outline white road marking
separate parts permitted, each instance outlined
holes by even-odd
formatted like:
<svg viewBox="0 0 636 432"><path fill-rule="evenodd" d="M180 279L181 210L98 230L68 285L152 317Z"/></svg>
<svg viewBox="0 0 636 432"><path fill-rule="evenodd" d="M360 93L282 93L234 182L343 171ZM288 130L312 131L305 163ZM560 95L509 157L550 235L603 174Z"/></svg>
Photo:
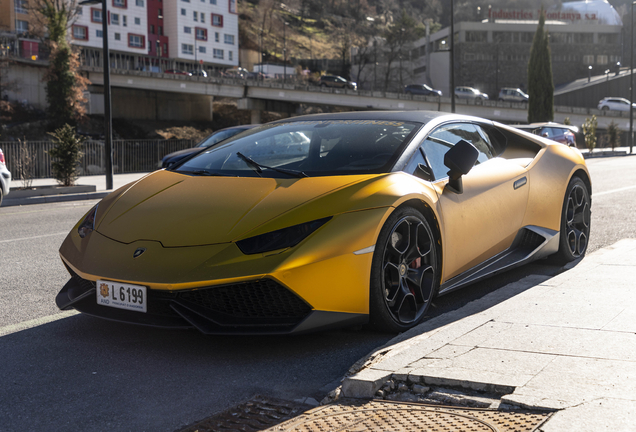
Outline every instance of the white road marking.
<svg viewBox="0 0 636 432"><path fill-rule="evenodd" d="M4 240L0 240L0 243L5 243L17 241L29 240L41 238L68 234L68 231L64 231L66 232L61 232L30 237L26 237L13 239Z"/></svg>
<svg viewBox="0 0 636 432"><path fill-rule="evenodd" d="M35 319L26 321L20 323L7 326L3 327L0 327L0 337L21 331L26 330L46 324L73 316L79 314L79 312L75 310L69 311L64 311L58 314Z"/></svg>
<svg viewBox="0 0 636 432"><path fill-rule="evenodd" d="M629 186L621 188L611 190L598 193L593 193L592 197L596 197L613 193L620 192L636 188L636 185L631 185L633 186Z"/></svg>

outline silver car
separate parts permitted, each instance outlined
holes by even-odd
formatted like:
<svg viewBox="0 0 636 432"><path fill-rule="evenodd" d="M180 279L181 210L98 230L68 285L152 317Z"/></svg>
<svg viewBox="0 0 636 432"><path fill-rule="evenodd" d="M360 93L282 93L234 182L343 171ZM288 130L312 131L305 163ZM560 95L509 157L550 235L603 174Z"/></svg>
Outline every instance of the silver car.
<svg viewBox="0 0 636 432"><path fill-rule="evenodd" d="M598 109L605 111L609 110L622 111L630 111L630 102L628 99L617 97L606 97L599 101L598 105ZM631 104L635 107L636 107L636 104Z"/></svg>
<svg viewBox="0 0 636 432"><path fill-rule="evenodd" d="M10 171L6 168L5 158L1 148L0 151L0 206L2 203L3 197L9 193L11 180L12 179Z"/></svg>
<svg viewBox="0 0 636 432"><path fill-rule="evenodd" d="M470 87L463 86L459 86L455 88L454 94L456 98L463 99L472 99L477 101L481 101L489 99L488 95L479 91L480 90Z"/></svg>

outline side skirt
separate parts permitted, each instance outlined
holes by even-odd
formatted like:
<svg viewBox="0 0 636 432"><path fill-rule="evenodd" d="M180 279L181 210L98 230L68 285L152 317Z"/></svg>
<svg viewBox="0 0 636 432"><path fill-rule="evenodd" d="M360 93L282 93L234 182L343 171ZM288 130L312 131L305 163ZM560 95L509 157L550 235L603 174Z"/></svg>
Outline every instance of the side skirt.
<svg viewBox="0 0 636 432"><path fill-rule="evenodd" d="M540 259L557 252L559 247L559 232L536 226L526 226L520 230L509 248L474 267L448 280L441 285L438 295L442 295L502 272L509 270L535 260Z"/></svg>

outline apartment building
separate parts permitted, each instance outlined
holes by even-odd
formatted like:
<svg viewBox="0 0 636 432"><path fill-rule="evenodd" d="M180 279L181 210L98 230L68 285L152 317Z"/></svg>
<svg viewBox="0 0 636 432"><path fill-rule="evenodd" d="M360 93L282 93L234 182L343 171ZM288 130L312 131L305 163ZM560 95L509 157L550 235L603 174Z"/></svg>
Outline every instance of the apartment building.
<svg viewBox="0 0 636 432"><path fill-rule="evenodd" d="M164 32L169 37L168 48L171 57L180 59L207 63L217 66L238 66L238 16L236 0L165 0L163 10Z"/></svg>
<svg viewBox="0 0 636 432"><path fill-rule="evenodd" d="M107 17L103 16L101 4L80 7L80 12L77 19L70 29L70 37L73 44L98 49L102 48L102 20L106 19L108 23L109 49L114 52L141 54L151 57L171 58L180 61L199 63L215 67L230 67L238 65L238 18L236 0L108 0Z"/></svg>

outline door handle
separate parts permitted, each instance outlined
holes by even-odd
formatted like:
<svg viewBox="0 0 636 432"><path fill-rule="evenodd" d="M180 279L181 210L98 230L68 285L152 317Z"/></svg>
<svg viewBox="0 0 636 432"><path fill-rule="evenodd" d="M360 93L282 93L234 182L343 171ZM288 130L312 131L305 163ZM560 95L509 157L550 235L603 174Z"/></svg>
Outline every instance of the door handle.
<svg viewBox="0 0 636 432"><path fill-rule="evenodd" d="M525 176L520 179L519 179L514 182L513 186L515 190L523 186L527 183L527 176L526 178Z"/></svg>

